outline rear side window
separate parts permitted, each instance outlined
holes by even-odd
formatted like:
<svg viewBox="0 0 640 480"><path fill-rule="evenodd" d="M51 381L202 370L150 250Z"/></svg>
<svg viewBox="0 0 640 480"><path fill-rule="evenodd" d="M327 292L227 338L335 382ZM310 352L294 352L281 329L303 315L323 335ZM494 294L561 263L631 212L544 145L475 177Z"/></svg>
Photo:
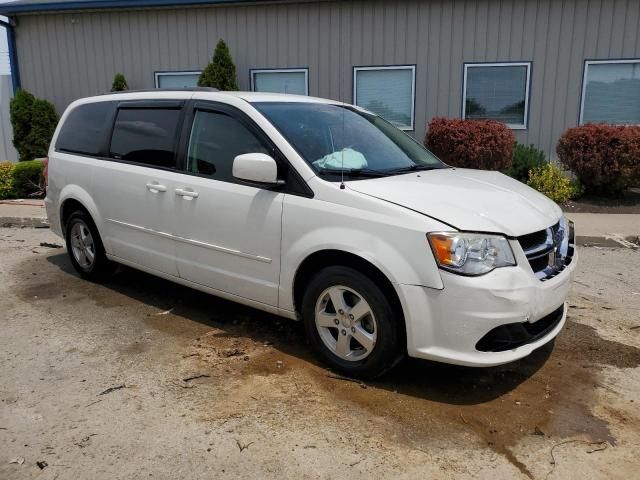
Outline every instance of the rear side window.
<svg viewBox="0 0 640 480"><path fill-rule="evenodd" d="M105 145L106 137L110 131L114 105L111 101L81 105L71 111L62 127L57 140L56 147L57 150L66 152L90 155L102 155Z"/></svg>
<svg viewBox="0 0 640 480"><path fill-rule="evenodd" d="M188 156L188 171L197 174L210 176L217 180L231 182L235 181L232 174L233 161L236 156L247 153L270 153L269 149L265 147L252 131L248 129L245 125L235 118L223 113L204 111L196 111L189 143Z"/></svg>
<svg viewBox="0 0 640 480"><path fill-rule="evenodd" d="M118 110L111 140L110 151L110 158L135 162L154 167L175 168L175 149L178 125L181 111L177 109L151 108L127 108Z"/></svg>

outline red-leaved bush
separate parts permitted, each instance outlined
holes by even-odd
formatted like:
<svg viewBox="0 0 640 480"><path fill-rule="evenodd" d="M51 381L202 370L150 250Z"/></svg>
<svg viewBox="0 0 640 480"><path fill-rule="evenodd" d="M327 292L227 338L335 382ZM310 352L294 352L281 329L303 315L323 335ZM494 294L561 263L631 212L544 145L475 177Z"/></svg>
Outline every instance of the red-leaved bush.
<svg viewBox="0 0 640 480"><path fill-rule="evenodd" d="M616 126L601 124L587 124L577 127L568 129L559 140L557 147L557 151L560 161L568 168L572 170L588 191L609 194L618 194L628 187L640 185L640 126Z"/></svg>
<svg viewBox="0 0 640 480"><path fill-rule="evenodd" d="M438 118L433 118L429 124L424 145L446 163L453 166L468 168L490 170L501 170L509 168L512 164L514 152L515 138L512 131L503 123L490 120L469 120Z"/></svg>

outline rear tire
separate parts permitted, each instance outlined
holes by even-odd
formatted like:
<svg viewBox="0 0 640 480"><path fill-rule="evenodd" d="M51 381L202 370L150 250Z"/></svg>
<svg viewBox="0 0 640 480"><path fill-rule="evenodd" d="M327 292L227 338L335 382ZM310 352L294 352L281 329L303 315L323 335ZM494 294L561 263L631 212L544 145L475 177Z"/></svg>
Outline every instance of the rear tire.
<svg viewBox="0 0 640 480"><path fill-rule="evenodd" d="M332 266L323 269L315 275L306 287L302 302L302 315L309 341L322 359L333 368L348 376L371 379L381 376L396 365L403 357L405 353L404 343L399 326L402 318L395 310L384 292L370 279L358 271L348 267Z"/></svg>
<svg viewBox="0 0 640 480"><path fill-rule="evenodd" d="M65 226L65 235L67 251L71 262L74 268L82 278L92 281L102 281L112 273L116 265L107 259L102 241L95 225L90 215L85 210L76 210L69 217Z"/></svg>

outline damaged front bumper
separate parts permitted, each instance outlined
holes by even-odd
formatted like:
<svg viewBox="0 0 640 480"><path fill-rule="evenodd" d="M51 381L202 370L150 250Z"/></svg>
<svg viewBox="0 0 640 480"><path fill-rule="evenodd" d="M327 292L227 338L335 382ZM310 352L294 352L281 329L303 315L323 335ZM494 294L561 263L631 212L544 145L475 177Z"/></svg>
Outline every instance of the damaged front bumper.
<svg viewBox="0 0 640 480"><path fill-rule="evenodd" d="M439 290L413 285L397 285L404 309L407 328L407 342L408 354L413 357L469 366L492 366L506 363L525 357L554 338L560 332L566 320L566 301L577 262L575 254L573 260L563 271L551 278L542 281L536 277L523 251L514 244L513 248L518 266L497 269L485 275L477 277L465 277L444 271L440 273L445 288Z"/></svg>

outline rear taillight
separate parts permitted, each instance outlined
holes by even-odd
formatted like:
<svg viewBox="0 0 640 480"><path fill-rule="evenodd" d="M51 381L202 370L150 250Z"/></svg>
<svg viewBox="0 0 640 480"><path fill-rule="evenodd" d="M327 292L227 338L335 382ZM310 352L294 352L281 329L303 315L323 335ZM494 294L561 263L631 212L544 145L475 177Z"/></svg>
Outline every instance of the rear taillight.
<svg viewBox="0 0 640 480"><path fill-rule="evenodd" d="M48 174L49 158L44 158L43 161L44 164L43 173L45 188L48 187Z"/></svg>

